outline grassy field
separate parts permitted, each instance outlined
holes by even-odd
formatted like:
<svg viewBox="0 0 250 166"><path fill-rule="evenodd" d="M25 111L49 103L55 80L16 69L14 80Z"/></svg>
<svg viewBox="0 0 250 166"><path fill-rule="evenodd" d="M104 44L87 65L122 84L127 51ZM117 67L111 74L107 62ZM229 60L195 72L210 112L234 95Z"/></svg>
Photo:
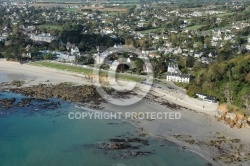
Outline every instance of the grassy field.
<svg viewBox="0 0 250 166"><path fill-rule="evenodd" d="M203 26L204 25L195 25L193 26L191 26L184 29L186 30L197 30Z"/></svg>
<svg viewBox="0 0 250 166"><path fill-rule="evenodd" d="M90 10L90 9L94 11L97 10L98 10L102 12L126 12L127 10L127 8L119 7L111 7L113 8L109 7L111 8L97 7L81 7L80 11L81 10Z"/></svg>
<svg viewBox="0 0 250 166"><path fill-rule="evenodd" d="M159 27L161 28L150 29L141 31L137 31L143 34L148 34L152 32L153 33L159 30L163 30L163 28Z"/></svg>
<svg viewBox="0 0 250 166"><path fill-rule="evenodd" d="M84 74L87 75L93 75L93 70L91 69L75 66L73 66L65 64L58 63L52 62L38 61L40 62L36 62L32 63L33 65L47 67L56 69L63 70L71 72ZM144 79L143 78L136 76L124 74L119 73L121 74L117 74L117 78L119 79L132 81L136 82L140 82ZM108 74L108 72L106 71L101 71L100 74L100 76L107 76Z"/></svg>
<svg viewBox="0 0 250 166"><path fill-rule="evenodd" d="M58 25L54 25L44 24L45 25L40 25L37 27L42 28L53 30L55 29L56 30L62 30L62 26Z"/></svg>
<svg viewBox="0 0 250 166"><path fill-rule="evenodd" d="M79 10L79 8L66 8L65 11L71 13L69 12L77 13Z"/></svg>
<svg viewBox="0 0 250 166"><path fill-rule="evenodd" d="M107 14L111 16L115 16L118 15L118 12L108 12Z"/></svg>
<svg viewBox="0 0 250 166"><path fill-rule="evenodd" d="M42 7L66 7L70 6L79 5L75 3L66 3L68 4L64 3L52 3L48 2L50 3L35 3L27 5L29 6L34 6L35 8Z"/></svg>
<svg viewBox="0 0 250 166"><path fill-rule="evenodd" d="M234 12L229 12L221 14L219 14L215 16L222 17L229 16L234 14Z"/></svg>

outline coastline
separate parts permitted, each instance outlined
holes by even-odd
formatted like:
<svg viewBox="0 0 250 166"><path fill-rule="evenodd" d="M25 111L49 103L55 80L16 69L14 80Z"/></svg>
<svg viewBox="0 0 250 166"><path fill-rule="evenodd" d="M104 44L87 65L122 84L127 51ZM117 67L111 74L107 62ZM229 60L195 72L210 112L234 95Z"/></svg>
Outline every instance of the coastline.
<svg viewBox="0 0 250 166"><path fill-rule="evenodd" d="M187 150L195 152L203 156L206 160L214 165L229 165L218 161L213 161L214 156L218 155L218 152L213 151L217 148L208 146L210 141L214 141L219 137L226 137L229 139L240 139L247 149L249 149L250 141L249 139L250 135L249 129L232 129L221 122L216 122L214 116L216 107L205 106L207 109L200 109L204 106L197 101L197 105L193 105L193 100L186 97L175 92L169 92L169 94L163 93L157 87L152 89L147 99L144 99L140 102L132 106L122 107L115 106L104 102L102 105L106 110L114 112L118 110L124 112L128 110L132 111L143 112L146 110L157 111L173 111L162 104L162 100L167 100L168 102L183 106L174 111L180 111L182 115L181 121L159 120L150 121L146 120L136 120L131 122L138 127L143 129L142 132L150 136L170 141L187 148ZM26 82L23 87L29 87L40 84L58 84L64 82L72 82L77 85L91 85L91 81L86 79L84 75L53 69L28 65L26 64L22 65L14 62L0 62L0 74L5 72L24 76L27 76L19 79ZM239 163L248 165L250 164L249 160L245 163ZM226 145L225 150L231 150ZM195 143L190 143L190 141L195 141ZM190 101L190 105L186 103ZM230 164L234 166L234 163Z"/></svg>

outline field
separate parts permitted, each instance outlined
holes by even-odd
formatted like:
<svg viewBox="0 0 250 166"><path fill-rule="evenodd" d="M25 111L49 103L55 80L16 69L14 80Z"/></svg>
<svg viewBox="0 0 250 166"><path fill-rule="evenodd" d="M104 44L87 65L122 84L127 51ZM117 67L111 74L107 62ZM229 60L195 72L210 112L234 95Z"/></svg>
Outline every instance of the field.
<svg viewBox="0 0 250 166"><path fill-rule="evenodd" d="M43 25L40 25L37 27L42 28L53 30L62 30L62 26L58 25L52 25L47 24Z"/></svg>
<svg viewBox="0 0 250 166"><path fill-rule="evenodd" d="M220 17L229 16L234 14L234 12L226 12L228 13L224 13L216 15L216 16Z"/></svg>
<svg viewBox="0 0 250 166"><path fill-rule="evenodd" d="M159 27L161 28L150 29L141 31L137 31L143 34L155 33L155 32L159 30L163 30L163 28Z"/></svg>
<svg viewBox="0 0 250 166"><path fill-rule="evenodd" d="M65 64L50 62L38 61L40 62L34 62L33 65L42 66L56 69L69 71L70 72L79 73L89 75L93 75L93 70L89 68L85 68L76 66L73 66ZM137 76L133 76L125 74L120 73L116 75L118 79L133 81L136 82L140 82L144 79L142 78ZM102 71L101 73L100 71L100 76L107 76L108 74L108 72L106 71Z"/></svg>
<svg viewBox="0 0 250 166"><path fill-rule="evenodd" d="M80 4L72 3L67 3L69 4L63 3L37 3L33 4L29 4L29 6L33 6L38 8L39 7L62 7L75 6Z"/></svg>
<svg viewBox="0 0 250 166"><path fill-rule="evenodd" d="M71 12L75 13L79 11L79 8L66 8L65 11L70 13Z"/></svg>
<svg viewBox="0 0 250 166"><path fill-rule="evenodd" d="M81 7L81 10L94 10L92 11L98 10L102 12L125 12L128 10L126 8L118 7L109 8L99 7Z"/></svg>
<svg viewBox="0 0 250 166"><path fill-rule="evenodd" d="M106 7L108 8L100 7L92 7L90 6L88 7L83 6L78 9L79 8L74 8L64 9L68 12L76 12L80 10L94 10L92 11L98 10L102 12L125 12L127 11L127 7ZM72 7L77 6L81 6L81 4L79 3L36 3L34 4L29 4L29 6L33 6L37 8L40 7L65 7L74 6Z"/></svg>
<svg viewBox="0 0 250 166"><path fill-rule="evenodd" d="M204 25L196 25L189 27L185 28L185 30L197 30L203 26Z"/></svg>

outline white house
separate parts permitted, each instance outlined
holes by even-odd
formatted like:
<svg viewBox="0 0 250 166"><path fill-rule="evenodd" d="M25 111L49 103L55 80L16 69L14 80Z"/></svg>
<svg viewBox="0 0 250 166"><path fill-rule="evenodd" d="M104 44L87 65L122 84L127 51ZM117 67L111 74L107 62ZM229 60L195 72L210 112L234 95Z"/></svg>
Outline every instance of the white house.
<svg viewBox="0 0 250 166"><path fill-rule="evenodd" d="M166 80L167 81L179 82L188 83L190 82L190 75L188 74L182 74L179 69L177 64L169 64L168 69Z"/></svg>
<svg viewBox="0 0 250 166"><path fill-rule="evenodd" d="M250 45L246 45L246 48L249 52L250 50Z"/></svg>
<svg viewBox="0 0 250 166"><path fill-rule="evenodd" d="M200 58L203 54L203 52L195 52L194 55L195 58Z"/></svg>
<svg viewBox="0 0 250 166"><path fill-rule="evenodd" d="M75 62L76 58L76 56L74 55L70 55L67 53L61 53L61 52L57 54L57 57L59 61L60 61Z"/></svg>
<svg viewBox="0 0 250 166"><path fill-rule="evenodd" d="M80 56L80 52L78 47L77 46L73 46L71 49L71 55Z"/></svg>
<svg viewBox="0 0 250 166"><path fill-rule="evenodd" d="M54 40L56 39L56 38L52 36L48 33L48 34L43 33L38 35L31 34L29 35L32 40L35 41L46 42L50 43Z"/></svg>
<svg viewBox="0 0 250 166"><path fill-rule="evenodd" d="M217 57L216 56L216 52L210 52L208 55L208 57L213 58Z"/></svg>
<svg viewBox="0 0 250 166"><path fill-rule="evenodd" d="M206 57L201 57L200 59L201 63L208 64L210 63L209 59Z"/></svg>
<svg viewBox="0 0 250 166"><path fill-rule="evenodd" d="M196 96L201 99L203 99L203 101L211 103L217 103L217 101L215 97L214 96L210 96L205 94L200 93L196 93Z"/></svg>
<svg viewBox="0 0 250 166"><path fill-rule="evenodd" d="M182 54L182 49L179 47L175 49L173 53L174 54Z"/></svg>

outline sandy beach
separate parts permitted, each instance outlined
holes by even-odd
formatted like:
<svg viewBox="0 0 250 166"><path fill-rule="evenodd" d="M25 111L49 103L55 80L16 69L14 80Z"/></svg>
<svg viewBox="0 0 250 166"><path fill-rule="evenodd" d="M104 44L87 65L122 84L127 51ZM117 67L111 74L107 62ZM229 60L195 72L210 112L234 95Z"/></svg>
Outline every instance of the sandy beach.
<svg viewBox="0 0 250 166"><path fill-rule="evenodd" d="M85 79L85 76L80 74L74 73L70 73L66 71L58 70L49 68L33 66L28 64L21 64L16 62L12 62L0 61L0 73L7 75L15 75L15 77L10 78L6 78L6 75L5 78L6 80L11 81L18 79L26 82L25 86L29 86L36 85L40 83L49 84L47 83L57 84L63 82L73 82L76 84L86 84L90 83Z"/></svg>
<svg viewBox="0 0 250 166"><path fill-rule="evenodd" d="M184 149L192 151L202 156L207 160L214 165L241 165L245 166L250 165L249 156L250 158L250 129L248 128L240 129L232 128L222 122L217 122L214 116L217 114L218 105L216 104L205 103L196 99L189 98L187 95L166 89L166 90L159 87L153 87L147 97L138 103L125 107L117 106L107 103L103 104L104 110L111 111L117 111L124 112L128 111L139 112L177 112L181 113L181 119L177 120L166 119L154 120L132 120L132 123L139 127L143 134L152 136L158 138L165 139L177 143ZM64 82L72 82L77 85L88 84L92 84L84 75L53 69L43 67L33 66L29 64L21 64L13 62L0 61L0 81L7 81L20 80L25 81L25 86L39 85L40 83L45 84L56 84ZM168 106L161 104L166 101L182 106L175 109L166 107Z"/></svg>

